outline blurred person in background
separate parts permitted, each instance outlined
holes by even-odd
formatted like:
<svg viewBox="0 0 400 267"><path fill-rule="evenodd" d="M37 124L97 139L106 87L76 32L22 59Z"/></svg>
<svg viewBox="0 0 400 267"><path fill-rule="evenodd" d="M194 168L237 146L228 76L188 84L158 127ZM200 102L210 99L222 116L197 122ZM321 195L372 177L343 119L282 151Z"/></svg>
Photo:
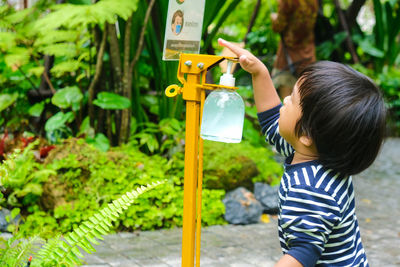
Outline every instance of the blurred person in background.
<svg viewBox="0 0 400 267"><path fill-rule="evenodd" d="M272 27L273 31L279 33L281 37L272 73L273 82L278 91L281 98L282 99L290 95L299 75L305 67L311 63L316 61L314 35L314 28L316 21L318 9L318 0L278 0L278 13L271 13Z"/></svg>

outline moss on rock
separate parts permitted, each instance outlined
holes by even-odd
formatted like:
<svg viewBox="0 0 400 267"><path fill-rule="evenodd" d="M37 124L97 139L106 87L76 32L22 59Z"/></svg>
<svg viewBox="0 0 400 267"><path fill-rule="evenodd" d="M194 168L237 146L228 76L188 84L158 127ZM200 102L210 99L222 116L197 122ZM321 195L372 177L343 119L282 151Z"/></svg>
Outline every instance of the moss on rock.
<svg viewBox="0 0 400 267"><path fill-rule="evenodd" d="M274 160L272 151L266 147L255 147L245 142L237 144L227 144L218 142L206 141L204 143L204 184L206 188L224 189L228 191L232 190L238 187L242 186L252 191L255 182L262 182L270 184L277 184L283 172L282 166Z"/></svg>

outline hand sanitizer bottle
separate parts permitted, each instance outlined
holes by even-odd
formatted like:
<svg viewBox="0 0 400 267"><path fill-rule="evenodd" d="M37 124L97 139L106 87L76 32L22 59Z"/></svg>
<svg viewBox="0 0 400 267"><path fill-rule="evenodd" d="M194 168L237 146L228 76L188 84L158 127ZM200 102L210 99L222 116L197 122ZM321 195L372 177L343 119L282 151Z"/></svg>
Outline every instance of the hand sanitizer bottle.
<svg viewBox="0 0 400 267"><path fill-rule="evenodd" d="M236 91L223 88L220 88L212 91L205 100L202 118L200 135L203 139L228 143L241 143L244 119L244 103L240 95ZM220 77L220 85L229 86L235 86L235 79L231 73L232 62L228 60L228 65L227 72Z"/></svg>

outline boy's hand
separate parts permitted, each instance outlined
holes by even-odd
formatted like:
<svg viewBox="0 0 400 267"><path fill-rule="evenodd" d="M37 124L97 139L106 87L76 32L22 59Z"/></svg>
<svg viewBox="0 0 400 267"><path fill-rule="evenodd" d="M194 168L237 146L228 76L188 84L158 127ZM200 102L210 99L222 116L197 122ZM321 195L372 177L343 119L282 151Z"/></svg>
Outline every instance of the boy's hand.
<svg viewBox="0 0 400 267"><path fill-rule="evenodd" d="M218 40L219 45L223 46L229 49L239 57L239 62L242 68L246 71L252 74L258 74L262 72L268 72L268 71L263 63L258 59L250 52L220 38Z"/></svg>

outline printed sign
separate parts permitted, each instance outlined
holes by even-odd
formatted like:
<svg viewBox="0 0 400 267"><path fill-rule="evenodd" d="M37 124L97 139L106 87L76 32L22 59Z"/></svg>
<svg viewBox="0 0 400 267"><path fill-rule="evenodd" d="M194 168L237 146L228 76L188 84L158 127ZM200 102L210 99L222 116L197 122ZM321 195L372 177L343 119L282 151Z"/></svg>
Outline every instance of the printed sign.
<svg viewBox="0 0 400 267"><path fill-rule="evenodd" d="M205 0L169 0L168 12L165 33L163 55L163 60L179 60L180 53L199 53L201 40L202 28L204 14Z"/></svg>

